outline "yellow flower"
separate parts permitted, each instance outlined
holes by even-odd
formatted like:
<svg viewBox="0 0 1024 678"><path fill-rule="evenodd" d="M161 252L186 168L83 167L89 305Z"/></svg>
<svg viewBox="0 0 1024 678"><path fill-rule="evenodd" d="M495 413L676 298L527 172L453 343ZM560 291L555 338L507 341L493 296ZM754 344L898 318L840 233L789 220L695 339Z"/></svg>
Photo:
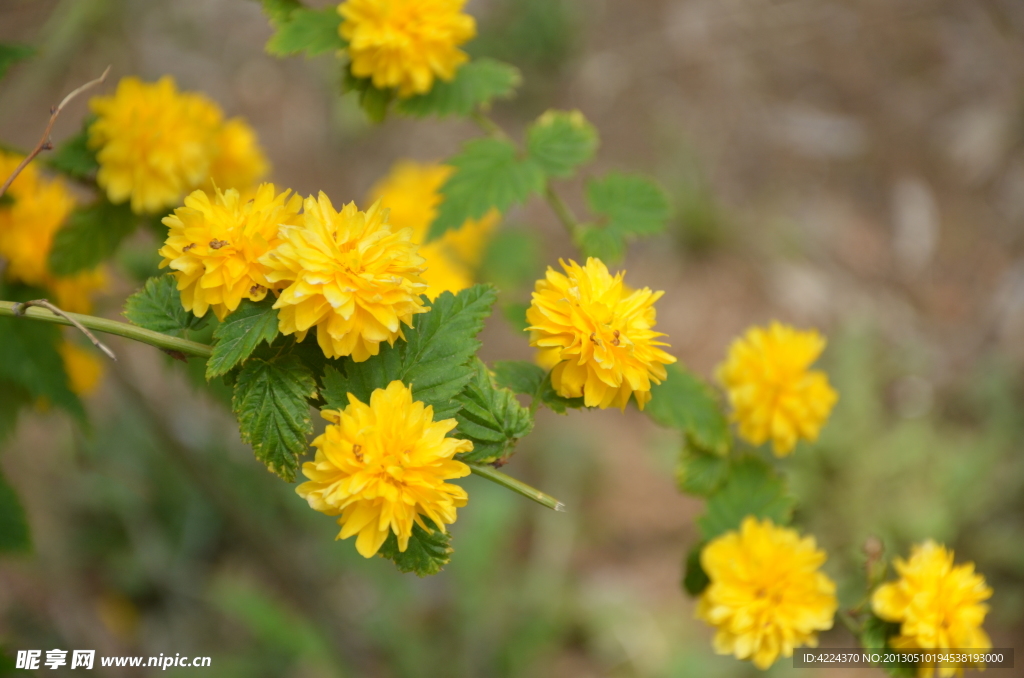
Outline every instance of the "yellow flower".
<svg viewBox="0 0 1024 678"><path fill-rule="evenodd" d="M711 582L698 600L696 616L718 629L712 643L717 654L734 654L739 659L750 659L759 669L767 669L780 656L791 657L795 646L817 646L817 632L831 628L837 607L834 583L818 569L826 560L826 554L817 548L813 537L801 538L796 531L774 525L768 518L760 522L751 515L743 520L739 532L730 531L712 540L701 552L701 565Z"/></svg>
<svg viewBox="0 0 1024 678"><path fill-rule="evenodd" d="M432 301L443 291L458 292L471 286L487 244L499 219L499 213L494 209L479 220L468 219L460 228L448 230L444 236L424 245L431 224L436 217L441 199L440 188L453 171L449 166L401 161L394 166L389 174L371 189L369 202L381 201L383 207L389 209L389 221L395 229L412 228L412 240L419 245L419 253L426 261L426 269L422 276L428 287L425 293Z"/></svg>
<svg viewBox="0 0 1024 678"><path fill-rule="evenodd" d="M273 184L261 184L253 199L243 202L237 190L216 191L213 197L202 191L195 191L185 199L185 205L162 221L170 229L165 244L158 252L164 257L159 266L173 269L184 308L202 318L210 307L221 321L236 309L242 299L263 300L270 285L266 275L269 269L260 259L281 241L278 235L280 225L298 223L301 199L287 190L278 194Z"/></svg>
<svg viewBox="0 0 1024 678"><path fill-rule="evenodd" d="M57 346L67 374L69 389L79 396L89 395L95 391L98 386L103 373L102 365L94 352L80 347L73 343L65 340Z"/></svg>
<svg viewBox="0 0 1024 678"><path fill-rule="evenodd" d="M654 303L664 294L650 289L632 290L623 283L624 272L611 276L605 264L596 258L588 258L585 268L572 261L560 261L566 275L549 268L545 279L537 281L527 316L532 346L542 349L550 363L552 356L546 349L560 349L560 361L552 369L551 380L556 392L564 397L584 397L585 406L605 408L612 406L624 409L632 394L638 406L641 410L650 399L651 382L660 383L667 375L664 366L675 362L675 358L657 347L667 345L654 339L665 335L652 330L657 321Z"/></svg>
<svg viewBox="0 0 1024 678"><path fill-rule="evenodd" d="M63 310L74 313L89 314L93 308L91 298L93 293L106 289L108 285L108 278L102 266L90 271L85 271L65 277L50 277L46 282L47 288L53 292L55 304Z"/></svg>
<svg viewBox="0 0 1024 678"><path fill-rule="evenodd" d="M63 181L59 179L48 180L41 175L35 163L29 163L13 182L5 195L13 201L9 204L0 205L0 257L7 261L6 278L32 285L44 286L50 279L47 262L54 235L74 207L74 198ZM0 181L6 180L24 157L0 151Z"/></svg>
<svg viewBox="0 0 1024 678"><path fill-rule="evenodd" d="M354 361L361 362L378 353L381 341L393 342L402 335L401 323L412 326L412 315L427 311L420 296L427 287L420 277L423 259L418 255L409 228L393 233L387 222L387 213L377 202L364 213L351 202L336 212L327 196L321 192L318 199L310 197L304 201L304 226L282 226L280 233L283 243L260 260L270 269L267 280L287 284L273 307L279 310L280 331L284 334L295 334L301 342L310 328L316 326L318 342L328 359L351 355Z"/></svg>
<svg viewBox="0 0 1024 678"><path fill-rule="evenodd" d="M816 440L838 397L824 372L809 369L825 348L826 341L816 330L800 331L774 321L768 328L755 327L732 343L725 361L718 369L718 378L725 388L733 411L732 419L738 423L740 436L755 445L760 445L771 439L775 456L782 457L792 452L798 439Z"/></svg>
<svg viewBox="0 0 1024 678"><path fill-rule="evenodd" d="M377 553L390 532L396 535L400 552L405 551L415 523L429 530L422 517L428 517L439 530L456 521L456 509L466 505L468 496L464 489L444 481L469 475L469 466L452 458L456 454L473 450L472 442L445 436L458 424L454 418L433 422L433 408L412 399L411 389L396 379L385 389L375 389L368 406L349 393L349 405L343 410L324 410L321 415L332 424L312 442L316 450L315 461L303 464L303 473L310 480L296 488L297 493L308 501L311 507L328 515L338 515L339 540L358 534L356 548L366 559Z"/></svg>
<svg viewBox="0 0 1024 678"><path fill-rule="evenodd" d="M222 122L222 113L217 105L200 93L178 92L172 77L166 76L155 83L145 83L134 77L122 78L114 95L93 98L89 105L98 118L89 128L89 145L96 150L100 167L96 179L113 203L122 203L130 199L132 210L138 213L151 213L177 204L183 195L201 185L209 176L211 163L216 155L216 141Z"/></svg>
<svg viewBox="0 0 1024 678"><path fill-rule="evenodd" d="M233 118L225 123L220 129L215 140L216 154L210 168L210 180L205 188L210 192L216 187L222 189L233 188L245 193L255 186L269 171L269 164L260 146L254 130L241 118Z"/></svg>
<svg viewBox="0 0 1024 678"><path fill-rule="evenodd" d="M986 650L991 648L991 640L981 627L989 607L982 602L992 596L992 589L986 585L984 577L974 571L974 564L969 562L958 566L954 566L954 553L929 540L914 547L908 560L898 558L893 562L900 579L878 587L872 597L872 607L876 615L886 621L900 624L900 634L889 640L892 647L906 649L948 649L953 648ZM963 668L939 667L939 675L945 677L963 674ZM931 677L933 668L922 666L919 675Z"/></svg>
<svg viewBox="0 0 1024 678"><path fill-rule="evenodd" d="M474 19L461 11L466 0L348 0L337 7L343 19L339 31L347 41L353 75L362 78L370 77L377 89L398 88L398 95L403 98L430 91L436 77L448 82L453 79L459 66L469 59L458 47L474 37L476 30Z"/></svg>

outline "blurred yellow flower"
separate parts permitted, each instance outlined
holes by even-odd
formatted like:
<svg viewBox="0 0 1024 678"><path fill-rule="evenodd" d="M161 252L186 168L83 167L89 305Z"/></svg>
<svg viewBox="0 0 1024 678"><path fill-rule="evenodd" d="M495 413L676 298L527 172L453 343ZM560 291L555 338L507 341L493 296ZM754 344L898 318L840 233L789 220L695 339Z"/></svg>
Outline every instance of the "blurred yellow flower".
<svg viewBox="0 0 1024 678"><path fill-rule="evenodd" d="M418 256L410 228L393 232L379 203L362 212L352 202L337 211L322 191L317 199L310 197L305 200L302 226L283 225L279 233L284 242L259 260L269 268L267 280L286 285L273 308L279 309L280 331L284 334L296 334L301 342L309 329L316 326L318 343L328 358L351 356L358 363L378 354L381 341L393 342L402 335L401 323L412 326L412 315L427 311L420 296L427 287L421 278L423 258Z"/></svg>
<svg viewBox="0 0 1024 678"><path fill-rule="evenodd" d="M424 245L430 225L436 217L441 199L440 188L452 172L452 168L444 165L400 161L394 165L390 173L370 190L369 202L380 200L383 207L389 210L389 222L395 229L412 228L412 240L419 245L419 253L426 261L426 269L422 276L428 287L425 293L432 301L443 291L458 292L471 286L487 245L500 217L496 210L492 210L479 220L467 220L460 228L448 230L444 236Z"/></svg>
<svg viewBox="0 0 1024 678"><path fill-rule="evenodd" d="M872 607L875 614L883 620L900 624L900 634L888 640L892 647L904 649L969 649L986 650L991 648L991 641L981 626L989 608L983 601L992 596L992 589L986 585L984 577L975 572L973 562L954 566L954 554L943 546L930 540L913 547L908 561L898 558L893 562L900 579L881 585L872 595ZM943 665L937 670L943 678L963 674L963 669ZM921 666L918 675L929 677L933 675L934 668Z"/></svg>
<svg viewBox="0 0 1024 678"><path fill-rule="evenodd" d="M63 361L68 380L68 385L72 392L80 396L86 396L92 394L98 386L103 373L103 368L98 357L98 353L92 350L81 348L77 344L64 340L58 346L58 351Z"/></svg>
<svg viewBox="0 0 1024 678"><path fill-rule="evenodd" d="M469 466L452 458L456 454L473 450L473 442L445 436L458 424L454 418L433 422L433 408L412 399L411 389L396 379L385 389L375 389L368 406L349 393L349 405L343 410L324 410L321 415L330 423L323 434L312 441L316 451L315 460L303 464L303 473L310 480L296 488L297 493L308 501L311 507L328 515L338 515L339 540L358 534L355 547L366 559L376 554L390 532L396 535L400 552L405 551L415 523L429 530L422 517L427 517L441 530L456 520L456 509L466 505L468 496L464 488L443 481L470 475Z"/></svg>
<svg viewBox="0 0 1024 678"><path fill-rule="evenodd" d="M760 445L771 439L774 455L781 457L791 453L799 439L815 441L838 398L824 371L808 370L825 348L826 340L816 330L800 331L774 321L768 328L752 327L745 335L733 341L725 361L718 369L718 378L725 387L732 410L732 420L738 422L740 435L753 445Z"/></svg>
<svg viewBox="0 0 1024 678"><path fill-rule="evenodd" d="M54 303L61 309L69 312L85 314L92 313L92 296L95 292L107 289L108 283L108 278L102 266L90 271L85 271L65 277L50 277L46 282L46 287L54 293Z"/></svg>
<svg viewBox="0 0 1024 678"><path fill-rule="evenodd" d="M339 31L347 41L353 75L360 78L372 78L373 86L379 89L397 88L399 96L404 98L430 91L436 78L448 81L453 79L459 66L469 59L458 47L477 35L474 19L461 11L466 0L346 0L337 8L343 18Z"/></svg>
<svg viewBox="0 0 1024 678"><path fill-rule="evenodd" d="M54 235L73 209L75 202L65 183L59 179L48 180L39 173L37 165L33 162L26 167L13 182L4 197L10 199L10 204L0 204L0 256L7 261L6 275L8 279L39 286L45 285L50 279L47 262ZM0 182L9 176L24 157L0 151Z"/></svg>
<svg viewBox="0 0 1024 678"><path fill-rule="evenodd" d="M717 654L734 654L738 659L751 660L759 669L767 669L780 656L791 657L795 646L817 646L817 631L830 630L837 607L834 582L818 570L826 560L826 554L817 548L813 537L801 538L796 531L748 516L744 519L738 532L730 531L712 540L701 552L701 566L711 581L698 600L696 616L717 629L712 645Z"/></svg>
<svg viewBox="0 0 1024 678"><path fill-rule="evenodd" d="M653 331L656 321L655 302L664 294L648 289L632 290L623 283L624 271L612 276L604 263L595 258L589 258L583 267L573 261L561 262L565 275L549 268L545 278L537 282L527 314L532 346L542 349L548 362L552 362L551 350L560 350L560 359L551 372L552 385L562 397L584 397L586 407L606 408L613 406L624 409L632 394L641 410L650 399L651 382L660 383L667 375L664 365L674 363L677 359L657 347L667 345L655 340L664 334Z"/></svg>
<svg viewBox="0 0 1024 678"><path fill-rule="evenodd" d="M287 190L277 194L274 184L261 184L251 200L243 201L237 189L217 190L213 197L203 191L195 191L185 199L185 205L163 220L169 231L165 244L158 252L164 257L159 267L170 267L176 276L183 307L201 318L211 307L220 321L236 309L243 299L262 300L271 284L266 276L269 269L260 259L281 242L278 232L281 225L298 223L301 199Z"/></svg>
<svg viewBox="0 0 1024 678"><path fill-rule="evenodd" d="M269 173L270 166L260 146L255 132L243 118L232 118L219 128L215 141L216 153L210 168L210 178L205 187L208 192L212 192L214 187L222 189L233 188L244 194L254 188L259 181Z"/></svg>

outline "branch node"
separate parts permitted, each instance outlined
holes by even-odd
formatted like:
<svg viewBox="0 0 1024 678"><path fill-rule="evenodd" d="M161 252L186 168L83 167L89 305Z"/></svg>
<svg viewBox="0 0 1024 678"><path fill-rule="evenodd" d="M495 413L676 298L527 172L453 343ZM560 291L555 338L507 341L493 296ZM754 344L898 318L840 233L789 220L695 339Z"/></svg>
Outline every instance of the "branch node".
<svg viewBox="0 0 1024 678"><path fill-rule="evenodd" d="M45 308L55 315L62 317L87 336L94 345L112 360L117 361L116 356L112 350L100 341L85 327L74 318L69 315L50 302L46 299L37 299L16 304L12 310L14 316L19 317L23 317L25 310L32 306L37 306Z"/></svg>

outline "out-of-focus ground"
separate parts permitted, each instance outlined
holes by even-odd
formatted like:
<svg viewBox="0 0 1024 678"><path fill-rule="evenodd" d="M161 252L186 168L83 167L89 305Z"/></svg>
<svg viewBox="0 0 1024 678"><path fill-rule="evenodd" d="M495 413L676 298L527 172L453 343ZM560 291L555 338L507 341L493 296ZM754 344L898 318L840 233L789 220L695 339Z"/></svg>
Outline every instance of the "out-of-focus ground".
<svg viewBox="0 0 1024 678"><path fill-rule="evenodd" d="M672 195L676 210L670 234L634 245L625 265L631 284L667 290L657 310L675 355L709 379L732 338L750 325L775 318L824 330L831 340L823 362L842 397L819 445L803 445L784 466L801 501L797 521L831 553L827 571L843 583L843 604L856 603L861 543L873 533L899 553L929 535L955 548L959 560L974 560L996 591L986 626L996 646L1024 648L1024 179L1024 7L1018 0L474 0L482 35L470 48L520 65L527 81L517 100L495 106L496 118L516 132L547 107L580 108L602 133L602 148L590 174L612 168L653 172ZM564 500L570 511L555 515L473 477L465 481L472 498L455 527L455 558L442 575L420 581L378 560L363 562L349 543L331 541L336 528L255 463L218 397L200 395L179 364L115 338L110 342L123 357L90 404L96 431L84 436L57 414L28 416L0 462L28 508L35 553L0 562L0 642L7 648L93 647L103 654L211 654L216 676L753 676L758 670L710 652L709 636L679 586L682 558L697 538L693 522L702 505L676 491L671 471L681 442L631 410L544 416L507 469ZM0 141L25 148L36 142L50 104L112 62L114 76L173 74L183 88L202 90L256 127L280 185L357 202L397 158L444 159L476 131L466 122L393 120L370 127L351 99L337 96L338 66L333 58L275 60L262 51L270 30L256 3L241 0L0 0L0 40L32 41L41 53L0 84ZM540 267L575 252L544 204L534 202L508 219L542 239ZM496 316L484 335L486 359L529 358L527 342ZM155 244L141 233L121 256L125 272L153 265ZM112 318L134 282L127 272L99 305ZM67 109L53 134L57 141L79 129L84 104ZM853 644L841 627L821 638L827 648ZM578 183L562 186L572 205L583 210ZM850 668L827 676L877 675ZM795 672L783 659L769 673Z"/></svg>

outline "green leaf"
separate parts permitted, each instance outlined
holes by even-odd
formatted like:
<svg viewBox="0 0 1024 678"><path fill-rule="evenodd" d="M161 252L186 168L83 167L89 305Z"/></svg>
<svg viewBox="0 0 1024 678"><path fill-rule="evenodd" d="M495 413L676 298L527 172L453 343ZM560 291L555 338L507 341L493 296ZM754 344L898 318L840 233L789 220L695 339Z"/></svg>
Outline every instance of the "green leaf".
<svg viewBox="0 0 1024 678"><path fill-rule="evenodd" d="M473 376L473 369L468 363L481 344L476 338L496 298L496 291L490 286L476 285L455 295L446 291L436 298L429 312L414 316L414 328L404 328L406 341L397 340L394 346L381 345L380 354L360 363L349 360L342 361L344 373L331 367L326 368L324 379L324 398L329 408L342 409L348 405L347 393L352 393L365 404L376 388L385 388L394 380L399 380L411 387L415 398L433 407L435 420L453 417L462 406L456 398Z"/></svg>
<svg viewBox="0 0 1024 678"><path fill-rule="evenodd" d="M598 146L598 134L596 129L578 110L569 112L550 110L542 115L527 131L527 146L530 158L534 160L549 177L568 177L573 175L577 167L591 161Z"/></svg>
<svg viewBox="0 0 1024 678"><path fill-rule="evenodd" d="M464 462L491 463L509 457L518 440L532 432L533 420L529 410L521 406L512 390L497 387L485 364L477 358L473 360L474 377L458 397L462 407L456 416L458 423L456 437L472 440L475 449L458 457Z"/></svg>
<svg viewBox="0 0 1024 678"><path fill-rule="evenodd" d="M94 151L88 147L88 127L92 120L87 120L81 132L64 141L52 155L48 156L47 164L53 169L75 179L86 180L93 178L99 167Z"/></svg>
<svg viewBox="0 0 1024 678"><path fill-rule="evenodd" d="M590 225L583 225L577 233L575 241L585 257L595 257L606 263L619 263L625 255L626 245L624 237L617 231L607 228Z"/></svg>
<svg viewBox="0 0 1024 678"><path fill-rule="evenodd" d="M461 66L452 82L437 81L429 92L402 100L398 104L397 109L400 113L417 117L433 115L440 117L451 115L467 116L479 107L486 108L494 98L509 98L521 82L521 75L516 67L488 58L480 58Z"/></svg>
<svg viewBox="0 0 1024 678"><path fill-rule="evenodd" d="M690 595L695 597L700 595L707 587L710 583L710 579L702 568L700 557L705 543L703 542L693 547L689 552L686 558L685 567L685 572L683 582L683 587Z"/></svg>
<svg viewBox="0 0 1024 678"><path fill-rule="evenodd" d="M900 624L885 621L871 613L863 624L860 639L860 645L864 650L883 651L890 648L889 639L900 633ZM909 662L885 663L881 665L886 674L895 678L914 678L917 674L917 665Z"/></svg>
<svg viewBox="0 0 1024 678"><path fill-rule="evenodd" d="M260 0L264 12L273 26L278 26L288 20L294 11L303 7L302 3L298 0Z"/></svg>
<svg viewBox="0 0 1024 678"><path fill-rule="evenodd" d="M11 66L34 55L35 51L32 47L24 44L8 43L0 43L0 80L4 77Z"/></svg>
<svg viewBox="0 0 1024 678"><path fill-rule="evenodd" d="M607 220L606 228L623 235L650 235L662 232L670 215L669 203L662 189L650 180L642 176L613 172L600 179L593 179L588 181L586 190L588 205L593 212L604 216Z"/></svg>
<svg viewBox="0 0 1024 678"><path fill-rule="evenodd" d="M525 361L500 361L495 364L495 377L498 384L515 392L529 395L534 398L539 396L542 403L559 414L564 414L568 408L578 409L584 406L583 398L566 398L557 394L552 387L547 373L544 369L533 363Z"/></svg>
<svg viewBox="0 0 1024 678"><path fill-rule="evenodd" d="M728 458L691 449L686 449L682 454L675 473L677 483L681 491L688 494L706 497L715 492L725 480L728 475L730 465Z"/></svg>
<svg viewBox="0 0 1024 678"><path fill-rule="evenodd" d="M679 429L686 434L688 443L693 447L719 455L727 455L732 443L728 422L714 393L704 382L688 371L676 364L667 366L668 377L659 385L652 385L650 402L646 405L645 412L657 423L663 426Z"/></svg>
<svg viewBox="0 0 1024 678"><path fill-rule="evenodd" d="M64 226L56 233L49 256L49 268L56 276L68 276L84 270L92 269L114 254L121 242L134 231L138 223L128 204L114 205L102 199L93 204L73 211Z"/></svg>
<svg viewBox="0 0 1024 678"><path fill-rule="evenodd" d="M273 308L274 300L273 295L269 295L259 303L244 299L236 311L227 316L214 331L213 335L217 340L213 347L212 355L207 364L206 375L207 381L224 374L248 358L261 342L272 343L278 335L278 313Z"/></svg>
<svg viewBox="0 0 1024 678"><path fill-rule="evenodd" d="M392 531L381 547L379 555L394 562L400 571L405 573L414 572L421 577L436 574L450 561L453 550L450 544L450 535L436 528L435 524L425 516L420 517L432 531L428 532L415 523L405 552L399 551L397 537Z"/></svg>
<svg viewBox="0 0 1024 678"><path fill-rule="evenodd" d="M488 282L492 282L503 291L517 290L533 284L543 270L540 251L541 247L536 237L530 232L524 229L505 228L501 230L493 239L489 245L478 273Z"/></svg>
<svg viewBox="0 0 1024 678"><path fill-rule="evenodd" d="M199 318L183 308L175 277L169 274L149 278L142 289L127 298L123 314L129 321L138 326L161 333L179 335L186 331L199 329L207 323L207 317Z"/></svg>
<svg viewBox="0 0 1024 678"><path fill-rule="evenodd" d="M320 10L297 8L281 13L277 23L277 30L266 45L267 52L277 56L287 56L303 52L312 57L325 52L342 50L348 45L340 35L339 28L342 19L335 5Z"/></svg>
<svg viewBox="0 0 1024 678"><path fill-rule="evenodd" d="M710 540L728 531L738 529L744 517L770 518L777 526L789 523L795 500L787 493L783 480L765 462L753 457L746 457L734 462L727 478L721 488L709 497L705 514L698 519L698 525L705 540Z"/></svg>
<svg viewBox="0 0 1024 678"><path fill-rule="evenodd" d="M269 360L252 358L244 365L236 380L232 402L232 408L239 422L242 440L252 446L256 457L266 465L269 470L289 482L294 481L299 459L308 449L307 437L313 431L308 400L317 396L315 377L297 356L286 355Z"/></svg>
<svg viewBox="0 0 1024 678"><path fill-rule="evenodd" d="M0 553L7 553L28 552L31 547L29 532L24 510L16 494L0 472Z"/></svg>
<svg viewBox="0 0 1024 678"><path fill-rule="evenodd" d="M429 239L440 237L449 229L460 227L467 219L480 219L493 207L503 214L514 204L525 202L531 195L543 189L545 178L542 169L530 159L519 159L515 146L507 139L483 138L467 142L460 153L447 161L455 170L440 189L444 199L430 228Z"/></svg>

